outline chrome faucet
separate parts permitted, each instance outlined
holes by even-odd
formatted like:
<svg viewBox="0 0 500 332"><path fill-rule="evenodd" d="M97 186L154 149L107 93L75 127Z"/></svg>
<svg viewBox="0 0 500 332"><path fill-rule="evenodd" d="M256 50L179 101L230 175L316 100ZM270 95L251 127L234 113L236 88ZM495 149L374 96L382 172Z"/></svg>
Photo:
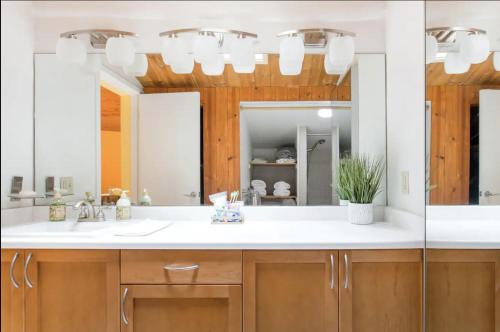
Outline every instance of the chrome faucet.
<svg viewBox="0 0 500 332"><path fill-rule="evenodd" d="M76 203L72 208L79 211L77 222L92 221L105 221L105 217L101 207L95 206L91 204L88 200L81 200ZM97 208L97 213L95 212Z"/></svg>

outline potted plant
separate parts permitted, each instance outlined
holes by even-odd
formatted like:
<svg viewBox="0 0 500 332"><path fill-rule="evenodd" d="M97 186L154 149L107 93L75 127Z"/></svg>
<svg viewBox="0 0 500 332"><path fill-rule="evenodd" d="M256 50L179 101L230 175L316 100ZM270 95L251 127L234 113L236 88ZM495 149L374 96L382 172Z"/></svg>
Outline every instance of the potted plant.
<svg viewBox="0 0 500 332"><path fill-rule="evenodd" d="M369 224L373 222L373 200L380 191L380 187L384 168L383 160L372 160L366 156L353 156L347 164L346 173L346 186L349 200L348 207L348 221L354 224Z"/></svg>
<svg viewBox="0 0 500 332"><path fill-rule="evenodd" d="M338 169L336 176L336 189L339 199L339 206L347 206L349 202L349 193L348 189L349 183L348 172L352 160L349 156L340 159Z"/></svg>

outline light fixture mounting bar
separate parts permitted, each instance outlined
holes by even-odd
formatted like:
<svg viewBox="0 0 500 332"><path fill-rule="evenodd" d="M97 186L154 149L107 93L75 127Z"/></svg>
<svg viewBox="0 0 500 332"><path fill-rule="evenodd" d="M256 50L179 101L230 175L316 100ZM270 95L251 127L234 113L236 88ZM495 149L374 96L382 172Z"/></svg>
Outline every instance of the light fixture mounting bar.
<svg viewBox="0 0 500 332"><path fill-rule="evenodd" d="M314 48L322 48L326 47L328 40L328 35L331 34L337 36L348 36L355 37L356 35L355 33L348 31L336 29L322 28L309 28L311 29L306 29L290 30L279 33L276 37L282 37L302 35L303 37L305 47Z"/></svg>
<svg viewBox="0 0 500 332"><path fill-rule="evenodd" d="M227 29L213 28L186 28L184 29L180 29L165 31L159 34L160 37L174 37L180 34L196 33L200 34L219 35L229 34L238 36L243 37L257 38L258 36L257 34L236 30Z"/></svg>
<svg viewBox="0 0 500 332"><path fill-rule="evenodd" d="M79 35L89 35L91 44L93 48L100 49L104 49L106 44L107 40L112 37L137 37L138 35L134 33L126 31L117 30L109 29L84 29L78 30L68 31L60 34L60 38L71 38L75 37Z"/></svg>
<svg viewBox="0 0 500 332"><path fill-rule="evenodd" d="M455 27L437 27L433 28L429 28L425 30L428 35L434 36L439 44L453 43L455 41L457 32L465 32L469 34L473 34L484 35L487 33L485 30L475 28Z"/></svg>

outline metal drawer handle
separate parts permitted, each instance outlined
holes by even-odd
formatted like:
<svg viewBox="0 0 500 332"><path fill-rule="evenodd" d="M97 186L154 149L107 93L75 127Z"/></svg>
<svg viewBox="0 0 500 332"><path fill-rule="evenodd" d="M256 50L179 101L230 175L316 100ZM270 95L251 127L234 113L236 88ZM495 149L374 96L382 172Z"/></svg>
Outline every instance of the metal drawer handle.
<svg viewBox="0 0 500 332"><path fill-rule="evenodd" d="M17 252L16 252L11 262L10 269L9 273L10 277L12 283L15 288L19 288L20 286L20 285L15 279L14 275L14 271L15 265L19 257L19 253Z"/></svg>
<svg viewBox="0 0 500 332"><path fill-rule="evenodd" d="M335 283L334 274L334 255L332 254L330 254L330 289L334 289L334 281Z"/></svg>
<svg viewBox="0 0 500 332"><path fill-rule="evenodd" d="M349 285L349 270L348 257L346 252L344 255L345 266L344 270L345 274L344 279L344 288L347 289Z"/></svg>
<svg viewBox="0 0 500 332"><path fill-rule="evenodd" d="M163 266L164 270L171 271L184 271L197 270L199 269L199 265L198 264L194 264L194 265L185 266L167 265Z"/></svg>
<svg viewBox="0 0 500 332"><path fill-rule="evenodd" d="M29 277L28 272L28 267L33 255L31 252L30 252L27 257L24 267L24 279L26 283L29 288L33 288L33 285Z"/></svg>
<svg viewBox="0 0 500 332"><path fill-rule="evenodd" d="M125 325L128 325L129 322L127 316L126 318L125 309L125 303L128 292L128 288L125 288L124 291L122 298L121 305L121 316L122 320Z"/></svg>

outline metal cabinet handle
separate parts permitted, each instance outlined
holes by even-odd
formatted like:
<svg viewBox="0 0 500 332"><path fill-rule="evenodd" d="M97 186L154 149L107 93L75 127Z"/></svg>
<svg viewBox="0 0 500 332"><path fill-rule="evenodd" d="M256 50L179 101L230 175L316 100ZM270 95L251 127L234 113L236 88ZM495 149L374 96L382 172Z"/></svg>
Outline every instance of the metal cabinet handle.
<svg viewBox="0 0 500 332"><path fill-rule="evenodd" d="M349 269L348 258L347 253L344 253L344 260L345 264L344 271L345 272L344 279L344 288L347 289L349 285Z"/></svg>
<svg viewBox="0 0 500 332"><path fill-rule="evenodd" d="M334 289L334 285L335 281L334 276L334 255L332 254L330 254L330 289Z"/></svg>
<svg viewBox="0 0 500 332"><path fill-rule="evenodd" d="M167 265L163 266L164 270L171 271L184 271L195 270L199 269L199 265L197 264L193 264L195 265L185 266Z"/></svg>
<svg viewBox="0 0 500 332"><path fill-rule="evenodd" d="M129 322L127 316L126 318L125 309L125 303L128 292L128 288L125 288L124 291L121 302L121 316L122 320L125 325L128 325Z"/></svg>
<svg viewBox="0 0 500 332"><path fill-rule="evenodd" d="M28 272L28 267L33 255L34 254L30 252L27 257L26 261L24 265L24 279L26 283L29 288L33 288L33 285L29 277Z"/></svg>
<svg viewBox="0 0 500 332"><path fill-rule="evenodd" d="M10 265L10 269L9 273L10 277L12 283L15 288L19 288L20 286L20 285L15 279L14 275L14 271L15 265L19 257L19 253L17 252L16 252L12 260Z"/></svg>

